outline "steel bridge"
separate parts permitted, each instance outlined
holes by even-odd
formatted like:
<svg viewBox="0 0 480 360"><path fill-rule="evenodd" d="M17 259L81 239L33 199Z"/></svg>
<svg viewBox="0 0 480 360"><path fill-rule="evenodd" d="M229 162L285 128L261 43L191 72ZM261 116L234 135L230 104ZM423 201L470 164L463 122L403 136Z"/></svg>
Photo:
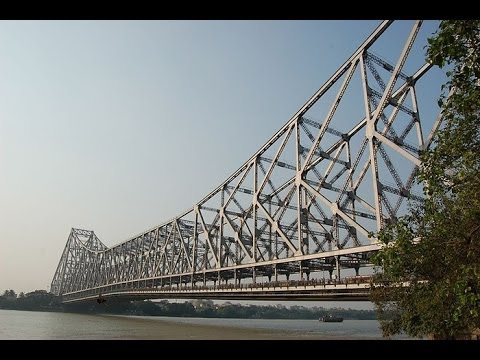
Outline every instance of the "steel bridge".
<svg viewBox="0 0 480 360"><path fill-rule="evenodd" d="M433 65L424 62L412 67L413 50L423 21L415 21L403 39L386 40L390 46L399 45L398 58L391 63L375 53L375 46L380 43L394 21L383 21L317 92L249 159L219 186L185 212L118 245L107 248L92 231L72 229L51 284L51 291L66 303L113 297L125 299L174 298L335 300L367 300L372 272L371 255L381 247L373 234L406 211L407 198L422 201L422 187L414 182L414 176L420 164L420 153L431 144L433 134L440 125L441 116L421 117L418 86ZM425 105L434 109L436 96L433 101Z"/></svg>

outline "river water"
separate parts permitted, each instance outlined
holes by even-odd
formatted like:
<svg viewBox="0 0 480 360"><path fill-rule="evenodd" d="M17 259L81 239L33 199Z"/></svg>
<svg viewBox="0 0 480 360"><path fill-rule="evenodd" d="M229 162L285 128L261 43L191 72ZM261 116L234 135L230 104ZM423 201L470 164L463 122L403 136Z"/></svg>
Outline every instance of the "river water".
<svg viewBox="0 0 480 360"><path fill-rule="evenodd" d="M223 339L313 339L382 339L378 321L373 320L346 320L342 323L322 323L316 320L223 319L158 317L150 316L133 316L99 315L65 313L0 310L0 339L134 339L196 339L200 340ZM401 339L406 337L397 337Z"/></svg>

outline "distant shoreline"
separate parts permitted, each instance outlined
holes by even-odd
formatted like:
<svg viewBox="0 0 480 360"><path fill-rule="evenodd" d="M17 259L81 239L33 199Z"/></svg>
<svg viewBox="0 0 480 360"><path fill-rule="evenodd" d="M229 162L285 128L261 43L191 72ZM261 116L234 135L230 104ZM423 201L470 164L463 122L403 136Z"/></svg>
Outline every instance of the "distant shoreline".
<svg viewBox="0 0 480 360"><path fill-rule="evenodd" d="M280 305L241 305L227 302L219 305L210 300L194 300L181 303L164 300L159 302L145 301L122 301L108 300L104 303L100 304L94 301L77 304L62 304L59 298L54 295L43 290L39 290L18 296L12 289L0 296L0 309L11 310L96 314L128 315L137 316L160 316L176 318L180 317L207 318L254 319L318 319L323 316L330 315L341 317L347 320L376 320L376 314L374 310L362 310L338 308L328 309L321 307L309 308L297 305L288 307Z"/></svg>

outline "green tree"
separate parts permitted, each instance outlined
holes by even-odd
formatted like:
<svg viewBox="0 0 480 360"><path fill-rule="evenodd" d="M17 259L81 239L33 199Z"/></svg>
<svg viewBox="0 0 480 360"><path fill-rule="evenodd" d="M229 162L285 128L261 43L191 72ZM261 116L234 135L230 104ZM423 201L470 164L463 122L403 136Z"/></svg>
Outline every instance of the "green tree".
<svg viewBox="0 0 480 360"><path fill-rule="evenodd" d="M426 199L423 203L410 203L409 213L394 224L387 227L378 234L378 238L386 245L373 260L383 269L377 276L372 294L384 336L388 336L404 332L413 337L432 336L436 338L460 338L480 327L480 113L480 20L459 21L441 21L439 28L429 42L427 53L428 60L447 71L448 82L442 86L442 94L439 100L443 115L443 126L435 135L433 146L422 153L422 164L416 181L424 183Z"/></svg>

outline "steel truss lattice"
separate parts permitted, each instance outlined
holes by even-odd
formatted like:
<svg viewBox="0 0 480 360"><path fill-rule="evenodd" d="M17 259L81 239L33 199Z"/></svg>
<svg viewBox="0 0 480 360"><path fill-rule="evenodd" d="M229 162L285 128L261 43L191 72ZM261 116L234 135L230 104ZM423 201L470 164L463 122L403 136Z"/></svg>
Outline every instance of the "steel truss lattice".
<svg viewBox="0 0 480 360"><path fill-rule="evenodd" d="M222 184L187 211L164 223L114 247L108 248L90 231L72 229L51 285L51 292L72 298L84 296L87 289L101 295L110 287L121 284L123 288L161 288L165 286L227 281L232 279L236 287L243 278L255 284L259 275L277 279L281 275L297 274L300 279L320 271L336 272L340 278L340 269L357 269L369 264L369 255L380 248L377 239L368 236L402 214L408 197L421 201L422 195L414 191L413 177L420 164L419 154L430 144L433 133L440 125L440 117L433 121L428 136L424 136L417 98L416 85L432 66L427 62L409 74L404 73L404 67L423 21L415 22L395 63L391 64L369 50L393 22L385 20L334 74L293 116L278 132ZM343 105L352 93L357 100L356 114L352 116L353 107Z"/></svg>

